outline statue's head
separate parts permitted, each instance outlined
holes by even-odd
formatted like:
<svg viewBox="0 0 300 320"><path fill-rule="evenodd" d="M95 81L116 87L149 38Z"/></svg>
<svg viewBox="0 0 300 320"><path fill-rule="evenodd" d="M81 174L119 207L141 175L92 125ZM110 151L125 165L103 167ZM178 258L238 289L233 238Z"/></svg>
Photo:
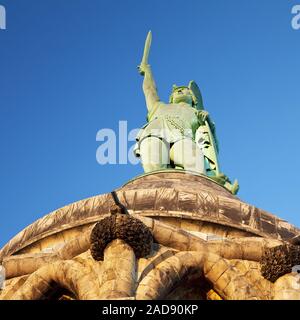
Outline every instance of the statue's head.
<svg viewBox="0 0 300 320"><path fill-rule="evenodd" d="M177 103L184 102L188 104L193 105L193 97L191 92L189 88L185 86L178 86L174 85L173 88L172 93L170 98L170 102L173 103Z"/></svg>
<svg viewBox="0 0 300 320"><path fill-rule="evenodd" d="M199 88L195 81L190 81L189 85L187 86L179 86L173 85L172 92L169 101L171 103L177 103L184 102L189 104L199 110L203 110L203 105L202 96Z"/></svg>

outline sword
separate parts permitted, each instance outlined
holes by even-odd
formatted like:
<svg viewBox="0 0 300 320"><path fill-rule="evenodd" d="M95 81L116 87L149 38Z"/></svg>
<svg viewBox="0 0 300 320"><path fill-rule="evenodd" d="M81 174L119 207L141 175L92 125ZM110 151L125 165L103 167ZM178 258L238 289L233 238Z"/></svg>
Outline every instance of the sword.
<svg viewBox="0 0 300 320"><path fill-rule="evenodd" d="M144 66L148 65L148 59L151 45L152 39L152 33L150 30L147 35L147 37L145 43L144 51L142 60L139 66L139 69L143 69L143 65ZM140 72L143 76L144 72L144 71L140 71Z"/></svg>

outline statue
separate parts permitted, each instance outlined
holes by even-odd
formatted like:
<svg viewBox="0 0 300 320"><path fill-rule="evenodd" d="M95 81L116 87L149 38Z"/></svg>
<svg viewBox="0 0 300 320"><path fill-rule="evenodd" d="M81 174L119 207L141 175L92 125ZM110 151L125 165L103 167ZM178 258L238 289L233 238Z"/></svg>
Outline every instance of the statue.
<svg viewBox="0 0 300 320"><path fill-rule="evenodd" d="M138 67L140 74L144 76L143 87L148 113L147 117L148 123L142 127L136 138L135 155L141 158L141 162L146 173L158 170L162 170L170 168L176 169L180 169L205 175L222 185L235 195L238 191L239 187L237 180L232 184L226 175L220 172L218 161L218 155L219 149L216 135L215 124L211 119L208 112L204 110L202 96L200 90L195 81L190 81L189 86L179 86L173 85L173 90L168 104L160 101L157 91L156 86L148 60L152 37L151 31L149 31L145 45L143 58L141 63Z"/></svg>

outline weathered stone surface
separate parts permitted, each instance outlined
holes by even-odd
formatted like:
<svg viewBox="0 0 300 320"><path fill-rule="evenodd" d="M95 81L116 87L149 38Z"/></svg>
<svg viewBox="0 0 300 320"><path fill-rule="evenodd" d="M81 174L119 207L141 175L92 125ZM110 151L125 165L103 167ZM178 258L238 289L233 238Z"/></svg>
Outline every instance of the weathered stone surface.
<svg viewBox="0 0 300 320"><path fill-rule="evenodd" d="M152 234L149 228L145 225L139 220L132 217L128 215L120 214L116 214L105 218L96 224L92 231L90 239L91 245L91 251L92 255L95 260L103 260L103 254L106 247L109 243L116 239L120 239L124 241L131 246L134 251L137 258L143 257L149 254L151 251L153 240Z"/></svg>
<svg viewBox="0 0 300 320"><path fill-rule="evenodd" d="M285 244L286 245L277 246L273 248L269 248L265 250L264 254L261 260L261 272L264 277L272 282L274 282L280 277L286 274L291 273L294 266L300 265L300 246Z"/></svg>
<svg viewBox="0 0 300 320"><path fill-rule="evenodd" d="M121 202L132 212L152 217L183 219L200 221L206 223L212 223L218 226L237 230L250 234L265 237L285 240L300 234L299 229L275 216L241 201L221 186L203 176L186 173L176 170L168 172L158 172L136 178L117 190L117 194ZM52 246L59 245L80 234L82 230L110 214L110 210L115 204L110 194L105 194L77 202L57 210L40 219L22 231L7 244L0 252L0 262L6 256L22 251L23 253L36 252ZM194 207L189 209L185 205L189 200L194 203ZM266 227L264 220L275 227ZM65 235L60 240L60 234Z"/></svg>
<svg viewBox="0 0 300 320"><path fill-rule="evenodd" d="M136 258L132 248L122 240L116 239L111 242L106 248L104 254L104 261L102 267L102 271L100 284L100 288L99 299L107 299L126 298L133 296L136 284Z"/></svg>
<svg viewBox="0 0 300 320"><path fill-rule="evenodd" d="M120 203L125 206L129 215L119 214L119 208L111 194L101 195L74 203L55 211L40 219L22 231L0 250L0 261L7 270L6 288L0 292L0 299L176 299L300 299L297 274L285 274L290 271L290 265L298 262L298 258L286 264L288 268L273 278L275 267L269 259L277 246L292 248L297 247L300 230L283 220L240 200L218 184L206 177L175 170L142 175L115 191ZM154 238L155 243L148 241L150 236ZM294 244L287 244L292 237ZM286 263L290 256L285 254ZM269 272L272 276L263 278ZM260 260L263 266L261 275ZM92 245L89 251L91 239Z"/></svg>

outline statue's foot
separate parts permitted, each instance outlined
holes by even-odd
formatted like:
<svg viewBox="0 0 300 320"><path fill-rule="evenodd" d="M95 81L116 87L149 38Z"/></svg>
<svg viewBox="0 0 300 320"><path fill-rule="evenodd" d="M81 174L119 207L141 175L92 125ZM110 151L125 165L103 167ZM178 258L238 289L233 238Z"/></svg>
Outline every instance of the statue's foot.
<svg viewBox="0 0 300 320"><path fill-rule="evenodd" d="M233 184L232 184L230 180L225 174L221 173L216 176L209 177L211 178L219 184L223 186L233 194L236 195L239 190L239 185L237 180L235 180Z"/></svg>
<svg viewBox="0 0 300 320"><path fill-rule="evenodd" d="M234 195L238 193L239 189L239 184L237 180L235 180L233 186L232 184L232 188L231 191L233 195L234 193Z"/></svg>

